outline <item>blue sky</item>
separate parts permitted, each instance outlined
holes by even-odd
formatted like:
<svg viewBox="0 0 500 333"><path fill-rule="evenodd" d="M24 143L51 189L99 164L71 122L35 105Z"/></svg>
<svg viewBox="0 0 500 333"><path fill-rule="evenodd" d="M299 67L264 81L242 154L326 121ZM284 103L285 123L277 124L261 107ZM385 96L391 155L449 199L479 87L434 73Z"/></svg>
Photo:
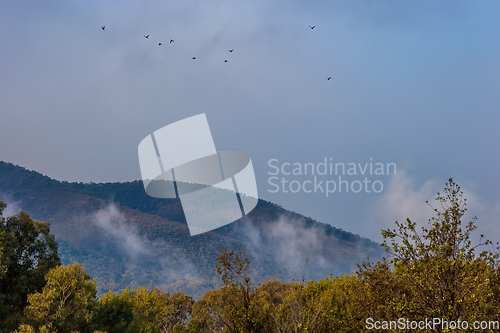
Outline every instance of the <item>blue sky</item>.
<svg viewBox="0 0 500 333"><path fill-rule="evenodd" d="M140 141L154 130L181 119L206 112L217 149L243 151L252 156L260 197L305 215L379 241L379 230L393 225L394 220L412 217L423 223L432 213L423 202L432 200L450 176L462 186L471 202L470 211L479 217L478 227L499 242L500 186L499 168L500 114L500 2L493 1L157 1L143 2L121 1L5 1L0 3L0 158L60 180L106 182L135 180L141 178L136 149ZM380 193L336 193L328 197L320 193L270 193L268 160L277 159L282 163L321 163L325 157L341 163L397 163L397 175L381 177L385 189ZM287 179L304 182L307 176Z"/></svg>

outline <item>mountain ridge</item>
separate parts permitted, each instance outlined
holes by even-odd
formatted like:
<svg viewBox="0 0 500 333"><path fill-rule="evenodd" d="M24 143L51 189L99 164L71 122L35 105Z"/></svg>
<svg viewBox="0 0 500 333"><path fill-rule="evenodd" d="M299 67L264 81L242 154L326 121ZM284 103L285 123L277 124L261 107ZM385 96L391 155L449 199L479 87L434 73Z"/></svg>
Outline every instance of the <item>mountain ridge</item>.
<svg viewBox="0 0 500 333"><path fill-rule="evenodd" d="M215 273L216 258L223 246L233 250L243 249L252 262L253 274L257 283L272 279L291 280L307 261L308 277L314 279L323 278L330 273L338 275L352 271L357 263L369 256L376 259L381 258L382 252L379 244L354 234L285 209L278 205L260 199L255 209L243 218L220 228L197 236L190 236L179 199L159 199L148 197L140 181L117 183L73 183L56 180L32 170L0 161L0 198L13 201L36 219L48 221L59 245L62 261L66 263L80 262L97 281L100 292L144 285L175 291L182 290L195 295L221 284Z"/></svg>

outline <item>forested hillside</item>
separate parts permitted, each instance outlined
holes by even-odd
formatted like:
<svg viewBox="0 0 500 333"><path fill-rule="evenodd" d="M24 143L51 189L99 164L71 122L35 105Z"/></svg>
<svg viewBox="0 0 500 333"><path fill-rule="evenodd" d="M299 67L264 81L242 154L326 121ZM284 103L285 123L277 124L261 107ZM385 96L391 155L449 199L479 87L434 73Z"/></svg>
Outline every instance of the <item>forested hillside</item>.
<svg viewBox="0 0 500 333"><path fill-rule="evenodd" d="M181 291L172 293L161 289L144 287L128 288L118 293L111 291L99 297L93 277L79 264L61 265L56 242L47 222L34 221L24 212L5 218L3 212L9 207L0 199L0 333L106 333L189 333L324 332L370 332L374 330L385 332L497 332L500 328L500 246L481 236L478 243L472 241L476 228L475 219L465 224L462 219L466 211L466 201L459 186L450 179L443 192L438 194L433 215L426 226L419 230L411 219L395 223L395 229L381 230L387 255L378 263L360 262L357 270L351 274L306 281L304 274L295 282L272 280L255 283L255 270L251 270L252 262L243 251L233 251L222 247L212 271L223 286L208 291L197 300Z"/></svg>
<svg viewBox="0 0 500 333"><path fill-rule="evenodd" d="M145 193L142 182L91 184L62 182L8 163L0 162L0 198L31 214L34 219L48 221L59 245L60 260L65 264L81 263L92 277L97 280L99 294L109 290L120 291L127 287L148 286L170 291L183 291L198 298L206 291L221 284L214 271L216 259L223 246L231 250L242 249L252 262L251 268L256 283L274 279L290 281L300 278L307 260L306 277L312 279L323 278L330 273L337 275L350 272L356 268L356 264L368 256L376 260L381 258L382 248L372 241L290 211L267 201L260 200L256 208L244 218L211 232L190 237L180 202L174 199L154 199Z"/></svg>

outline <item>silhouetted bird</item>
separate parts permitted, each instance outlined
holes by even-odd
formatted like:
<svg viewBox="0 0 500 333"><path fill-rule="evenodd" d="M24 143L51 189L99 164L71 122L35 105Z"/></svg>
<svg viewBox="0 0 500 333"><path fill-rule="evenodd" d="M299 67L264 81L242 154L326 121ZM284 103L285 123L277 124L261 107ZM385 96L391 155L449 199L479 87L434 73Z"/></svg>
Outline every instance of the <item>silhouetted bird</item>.
<svg viewBox="0 0 500 333"><path fill-rule="evenodd" d="M161 46L163 44L161 42L157 45Z"/></svg>
<svg viewBox="0 0 500 333"><path fill-rule="evenodd" d="M174 42L173 38L172 40L171 38L170 43Z"/></svg>
<svg viewBox="0 0 500 333"><path fill-rule="evenodd" d="M148 35L144 35L144 36L147 40L149 37L149 33Z"/></svg>
<svg viewBox="0 0 500 333"><path fill-rule="evenodd" d="M309 25L310 29L314 29L316 27L314 26L310 26Z"/></svg>
<svg viewBox="0 0 500 333"><path fill-rule="evenodd" d="M331 78L331 76L326 79L328 80L332 79Z"/></svg>
<svg viewBox="0 0 500 333"><path fill-rule="evenodd" d="M230 49L227 51L232 52L234 51L234 49Z"/></svg>
<svg viewBox="0 0 500 333"><path fill-rule="evenodd" d="M105 30L105 26L100 27L103 29L101 30Z"/></svg>
<svg viewBox="0 0 500 333"><path fill-rule="evenodd" d="M193 60L197 59L195 58L197 57L192 57Z"/></svg>
<svg viewBox="0 0 500 333"><path fill-rule="evenodd" d="M226 63L229 61L227 59L223 61Z"/></svg>

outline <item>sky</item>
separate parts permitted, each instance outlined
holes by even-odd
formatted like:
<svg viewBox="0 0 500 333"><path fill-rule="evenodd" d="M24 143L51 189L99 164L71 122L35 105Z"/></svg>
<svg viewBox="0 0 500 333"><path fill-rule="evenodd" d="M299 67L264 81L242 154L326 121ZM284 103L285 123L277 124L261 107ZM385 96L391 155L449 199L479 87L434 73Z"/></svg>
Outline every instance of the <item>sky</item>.
<svg viewBox="0 0 500 333"><path fill-rule="evenodd" d="M469 200L470 217L478 215L477 227L495 241L500 241L500 154L500 1L423 0L261 1L2 1L0 9L0 159L36 171L59 180L83 182L117 182L141 179L137 149L140 141L160 127L205 112L217 150L242 151L251 155L260 197L317 220L380 242L380 228L393 228L395 220L413 219L422 225L433 215L425 200L432 201L451 176L461 186ZM326 159L328 163L355 163L357 175L342 174L351 191L339 192L339 175L285 175L294 170L293 163L312 163L315 168ZM376 163L396 165L396 173L361 175L362 168L376 170ZM325 181L335 182L336 191L326 196ZM315 177L324 189L309 193ZM295 187L282 187L281 178ZM356 193L358 182L364 188Z"/></svg>

